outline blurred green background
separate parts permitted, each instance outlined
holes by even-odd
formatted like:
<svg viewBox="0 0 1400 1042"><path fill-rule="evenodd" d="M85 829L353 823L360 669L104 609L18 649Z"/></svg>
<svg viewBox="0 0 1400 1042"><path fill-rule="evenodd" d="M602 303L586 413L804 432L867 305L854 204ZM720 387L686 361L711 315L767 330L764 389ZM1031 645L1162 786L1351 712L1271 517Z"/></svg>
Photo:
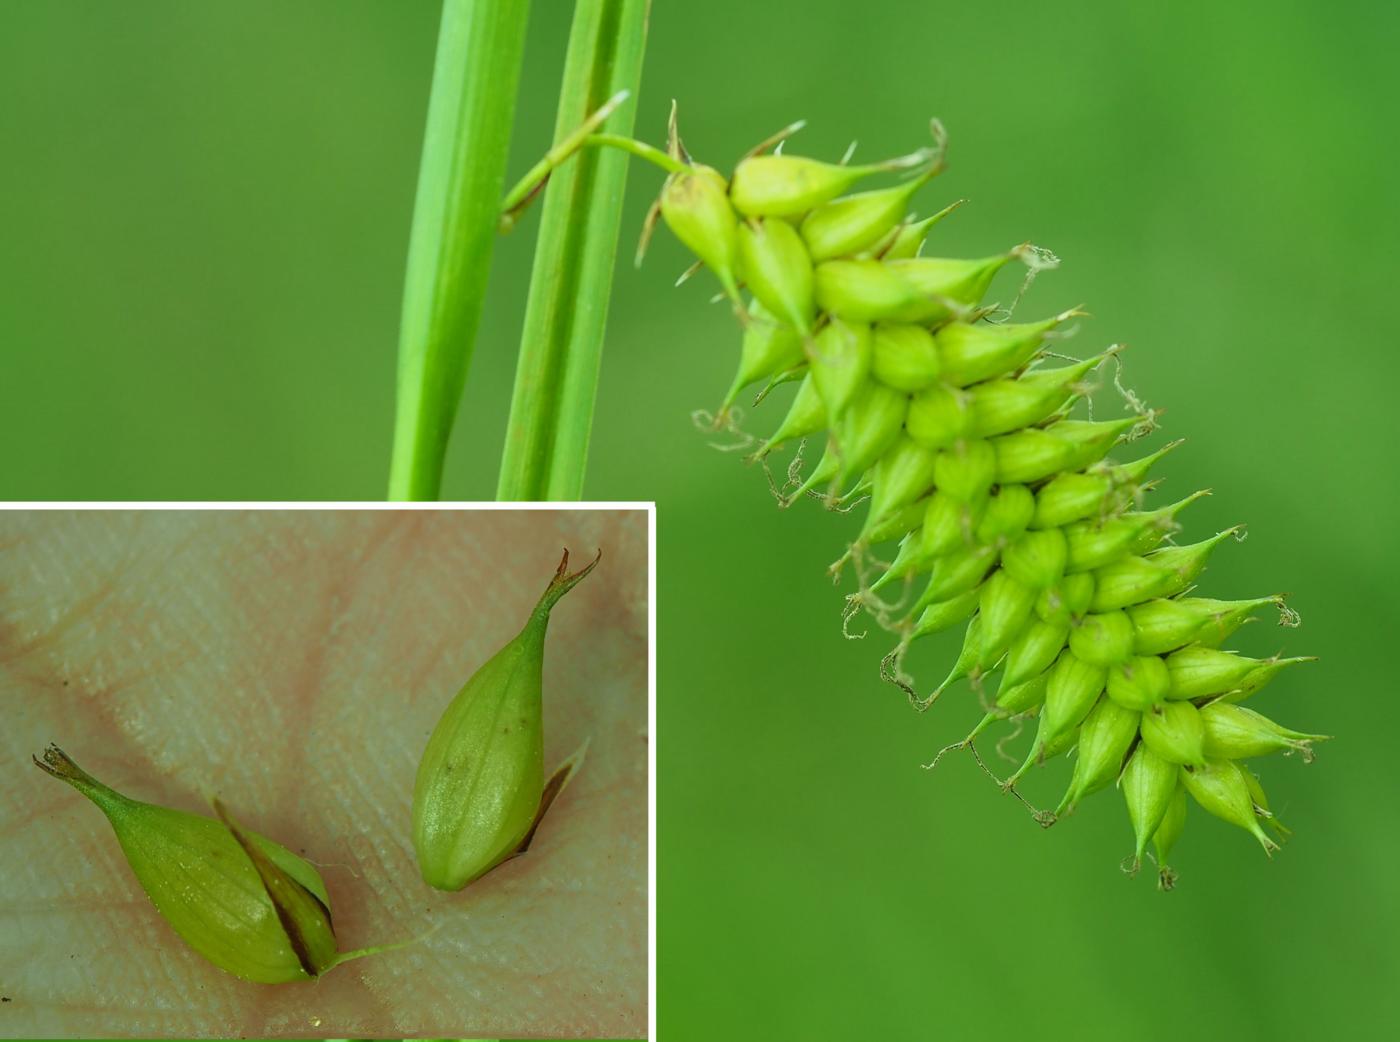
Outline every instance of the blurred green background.
<svg viewBox="0 0 1400 1042"><path fill-rule="evenodd" d="M928 117L939 114L952 132L952 169L924 192L924 211L963 195L974 202L938 230L933 250L980 256L1029 238L1065 258L1028 296L1023 316L1084 302L1092 309L1075 349L1127 341L1127 380L1165 414L1163 435L1191 440L1160 468L1170 494L1216 489L1186 516L1190 534L1250 521L1250 540L1216 555L1202 592L1227 598L1290 590L1304 629L1254 625L1234 645L1251 653L1318 653L1322 662L1284 675L1256 704L1292 724L1339 735L1312 766L1281 758L1261 768L1277 811L1299 834L1270 865L1249 837L1194 809L1177 857L1181 886L1168 896L1117 871L1131 836L1117 796L1103 793L1046 833L961 758L928 775L917 766L979 715L964 689L921 717L875 675L886 640L842 641L839 594L823 576L856 519L774 507L761 474L708 447L688 413L717 401L736 357L736 330L705 279L670 288L689 258L662 232L642 270L618 270L588 486L592 498L656 499L660 507L660 1026L662 1039L931 1037L1178 1038L1398 1037L1391 989L1400 976L1395 671L1398 364L1390 308L1396 269L1396 9L1372 3L937 3L657 3L637 130L657 142L674 96L691 151L722 168L782 123L807 116L801 150L835 159L853 136L867 158L924 144ZM437 20L435 2L44 2L0 8L0 352L0 493L7 498L378 498L386 478L399 295ZM533 241L533 219L502 243L445 489L461 499L492 495ZM511 171L522 172L549 138L570 5L536 0ZM660 178L634 165L624 226L625 257ZM913 664L929 687L951 651L947 642L922 649ZM1031 789L1051 802L1064 768Z"/></svg>

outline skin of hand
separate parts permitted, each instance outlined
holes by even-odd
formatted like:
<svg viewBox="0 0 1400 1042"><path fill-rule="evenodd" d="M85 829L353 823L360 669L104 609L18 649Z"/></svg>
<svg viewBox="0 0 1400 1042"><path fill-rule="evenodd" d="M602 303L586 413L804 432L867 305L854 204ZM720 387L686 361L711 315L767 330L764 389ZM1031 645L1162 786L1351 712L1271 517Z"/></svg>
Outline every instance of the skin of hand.
<svg viewBox="0 0 1400 1042"><path fill-rule="evenodd" d="M647 990L647 517L644 511L176 511L17 511L0 513L0 838L0 920L0 1035L39 1037L138 1036L147 1037L633 1037L645 1034ZM99 780L135 799L207 815L217 794L244 826L281 842L317 865L328 885L339 946L343 951L433 933L417 944L340 965L317 980L272 986L247 983L216 968L186 946L154 908L133 876L104 815L80 794L29 763L52 740ZM544 687L545 773L589 741L586 759L544 818L529 850L456 894L432 890L420 878L409 833L416 767L430 731L463 682L522 627L567 546L576 569L603 550L600 566L555 607L545 644Z"/></svg>

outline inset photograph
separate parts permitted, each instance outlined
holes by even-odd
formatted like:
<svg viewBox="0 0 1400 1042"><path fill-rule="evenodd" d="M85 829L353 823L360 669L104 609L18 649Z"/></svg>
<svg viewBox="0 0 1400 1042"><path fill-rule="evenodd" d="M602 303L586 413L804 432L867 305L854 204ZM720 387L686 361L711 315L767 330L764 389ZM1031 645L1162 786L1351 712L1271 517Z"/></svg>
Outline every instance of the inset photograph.
<svg viewBox="0 0 1400 1042"><path fill-rule="evenodd" d="M638 509L321 509L17 510L0 513L1 865L5 929L0 1032L7 1037L642 1037L648 1028L649 511Z"/></svg>

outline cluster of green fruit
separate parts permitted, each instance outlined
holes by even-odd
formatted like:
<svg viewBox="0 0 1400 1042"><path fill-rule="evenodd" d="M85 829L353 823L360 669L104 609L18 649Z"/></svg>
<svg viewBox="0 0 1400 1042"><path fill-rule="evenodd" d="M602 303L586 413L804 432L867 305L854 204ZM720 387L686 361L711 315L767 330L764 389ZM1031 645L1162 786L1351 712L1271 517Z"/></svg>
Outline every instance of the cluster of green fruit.
<svg viewBox="0 0 1400 1042"><path fill-rule="evenodd" d="M674 165L658 201L659 216L717 278L745 328L738 371L717 418L722 423L745 388L801 381L786 416L755 454L759 460L793 440L822 437L825 454L785 501L810 493L844 510L868 498L865 520L849 554L868 561L879 543L898 542L893 561L855 596L901 636L894 672L911 640L968 622L960 661L925 706L952 681L970 677L985 695L986 715L962 746L1000 718L1039 716L1034 750L1005 786L1011 789L1030 766L1077 748L1069 790L1046 823L1070 812L1083 797L1117 782L1136 833L1134 870L1153 841L1164 888L1174 877L1166 862L1184 820L1187 793L1208 811L1253 833L1268 852L1276 848L1262 824L1278 828L1257 779L1240 761L1275 751L1301 750L1322 737L1289 730L1238 704L1296 659L1252 659L1219 647L1253 612L1282 598L1219 601L1190 595L1212 551L1236 529L1187 546L1171 543L1177 515L1203 492L1155 509L1144 509L1148 470L1174 445L1131 462L1111 462L1108 453L1154 427L1150 412L1099 421L1071 416L1094 374L1118 349L1064 365L1044 365L1053 331L1078 311L1028 323L997 322L982 301L995 275L1013 259L1036 260L1028 245L974 261L919 256L925 237L952 207L919 221L908 214L913 193L941 168L941 147L862 167L762 151L745 156L729 178L690 159L673 131L669 153ZM929 575L912 608L894 617L878 590ZM864 178L888 171L913 171L893 187L842 195ZM992 694L986 678L998 670L1001 680Z"/></svg>

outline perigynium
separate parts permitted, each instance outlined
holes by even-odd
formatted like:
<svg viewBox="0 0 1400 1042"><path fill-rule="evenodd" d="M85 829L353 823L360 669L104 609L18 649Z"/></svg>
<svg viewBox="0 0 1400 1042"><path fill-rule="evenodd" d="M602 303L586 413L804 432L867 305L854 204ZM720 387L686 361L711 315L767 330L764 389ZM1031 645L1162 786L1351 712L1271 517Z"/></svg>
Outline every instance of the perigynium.
<svg viewBox="0 0 1400 1042"><path fill-rule="evenodd" d="M581 751L546 778L544 774L542 679L545 637L552 608L596 567L602 553L578 572L568 573L569 555L566 549L555 573L521 630L467 680L433 728L417 770L412 805L412 838L422 877L427 884L441 890L458 891L505 861L525 851L543 815L581 761Z"/></svg>
<svg viewBox="0 0 1400 1042"><path fill-rule="evenodd" d="M1303 753L1325 736L1289 730L1238 704L1299 658L1253 659L1219 647L1260 608L1278 607L1282 626L1299 621L1279 594L1232 601L1202 597L1195 587L1214 551L1244 530L1236 527L1193 542L1181 539L1180 515L1205 492L1153 507L1150 471L1179 441L1148 452L1134 449L1158 428L1157 415L1122 384L1119 346L1079 358L1064 353L1077 306L1030 322L1009 320L1030 279L1059 260L1027 243L971 260L921 256L924 241L958 202L920 220L910 209L915 193L943 169L944 133L934 121L934 146L881 164L851 165L777 153L797 123L742 157L729 178L691 158L677 134L673 107L666 155L640 143L595 139L657 162L669 175L644 231L644 243L657 213L716 277L743 328L737 371L716 411L695 413L703 428L730 432L763 468L782 507L809 496L841 515L864 505L863 520L832 574L851 563L859 588L848 598L845 622L862 609L899 638L880 671L924 711L955 683L967 680L982 702L982 718L960 743L988 771L974 741L996 722L1039 719L1031 753L1001 785L1022 799L1016 785L1028 770L1077 750L1068 788L1054 812L1033 810L1041 824L1053 824L1098 790L1115 785L1123 791L1135 837L1132 873L1153 842L1163 890L1176 879L1166 860L1184 825L1186 793L1215 816L1250 831L1272 853L1262 823L1279 830L1256 777L1240 761L1275 751ZM963 648L943 682L923 697L902 665L912 643L965 622ZM789 381L797 385L786 412L763 438L743 431L737 400L751 389L757 405ZM985 302L997 274L1017 262L1027 271L1007 307ZM1127 416L1095 415L1089 396L1106 379L1120 394ZM775 452L794 446L784 479L773 476ZM905 178L890 186L867 184L882 174ZM821 455L805 473L814 441Z"/></svg>
<svg viewBox="0 0 1400 1042"><path fill-rule="evenodd" d="M317 868L282 845L239 826L218 801L213 802L219 820L129 799L92 777L52 744L34 763L89 798L108 818L132 871L157 910L188 945L219 968L251 982L273 984L313 979L342 963L403 945L395 944L341 953L332 926L329 894Z"/></svg>

